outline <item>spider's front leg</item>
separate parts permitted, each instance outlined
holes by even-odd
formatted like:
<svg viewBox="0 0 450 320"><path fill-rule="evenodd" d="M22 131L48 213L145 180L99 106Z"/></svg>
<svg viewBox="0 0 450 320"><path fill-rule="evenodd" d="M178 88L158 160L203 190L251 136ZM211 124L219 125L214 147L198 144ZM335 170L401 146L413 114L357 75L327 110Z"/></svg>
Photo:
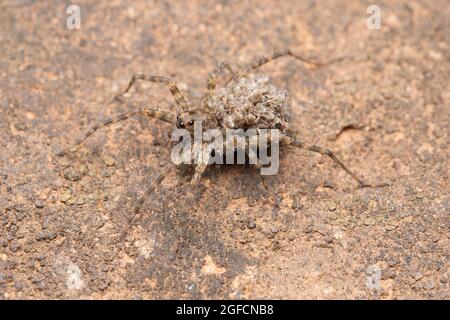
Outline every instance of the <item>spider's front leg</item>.
<svg viewBox="0 0 450 320"><path fill-rule="evenodd" d="M191 179L185 201L185 205L188 209L193 205L194 195L193 197L194 192L193 192L199 183L203 174L208 166L210 157L211 155L212 147L205 144L203 144L199 149L195 149L195 145L194 144L193 156L196 157L197 161L194 174Z"/></svg>
<svg viewBox="0 0 450 320"><path fill-rule="evenodd" d="M135 206L132 215L128 220L128 224L122 232L119 237L118 242L124 240L127 235L129 230L133 225L136 221L139 216L140 211L147 198L153 193L163 180L167 177L170 172L174 167L172 163L168 163L170 164L165 165L162 169L153 180L144 192L144 194L140 197Z"/></svg>
<svg viewBox="0 0 450 320"><path fill-rule="evenodd" d="M220 74L226 69L230 72L231 75L235 75L235 71L234 71L229 63L225 62L221 62L216 65L214 70L209 75L207 81L207 87L208 93L212 93L216 88L218 79Z"/></svg>
<svg viewBox="0 0 450 320"><path fill-rule="evenodd" d="M190 108L190 102L183 94L174 80L163 76L146 75L139 73L133 75L126 88L122 93L118 94L115 98L120 100L122 96L128 92L136 82L136 81L141 80L156 83L161 83L165 84L171 93L178 107L183 111L188 111Z"/></svg>
<svg viewBox="0 0 450 320"><path fill-rule="evenodd" d="M84 142L84 141L98 130L121 121L125 121L135 115L141 115L145 116L149 118L154 118L170 123L175 123L175 116L171 112L157 109L152 109L142 108L128 111L124 113L112 117L102 122L95 125L80 139L73 145L57 153L58 156L62 156L75 148ZM128 103L129 106L134 106L130 103Z"/></svg>

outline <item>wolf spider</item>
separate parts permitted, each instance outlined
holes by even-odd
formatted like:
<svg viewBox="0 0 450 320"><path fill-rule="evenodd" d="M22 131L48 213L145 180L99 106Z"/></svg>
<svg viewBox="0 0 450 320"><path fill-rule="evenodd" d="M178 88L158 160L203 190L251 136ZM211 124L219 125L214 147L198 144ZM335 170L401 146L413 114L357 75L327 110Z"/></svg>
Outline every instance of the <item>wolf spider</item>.
<svg viewBox="0 0 450 320"><path fill-rule="evenodd" d="M96 131L106 126L122 121L139 114L151 118L155 118L184 129L192 130L194 120L200 119L206 124L203 128L234 129L280 129L280 143L307 150L327 156L335 162L357 182L360 187L372 187L359 178L329 149L316 145L302 142L292 135L289 130L291 103L286 91L277 89L269 82L267 77L250 77L249 72L257 69L267 63L282 57L290 57L319 68L341 59L334 60L326 63L313 62L287 50L269 56L257 58L252 62L243 66L236 71L227 63L218 64L210 74L207 80L207 89L198 108L193 108L190 102L183 94L175 82L167 77L141 74L134 74L124 91L117 95L115 99L133 106L129 101L124 100L122 96L128 92L138 80L165 84L170 91L175 101L178 110L175 115L172 111L147 108L134 109L106 120L94 126L73 146L60 152L61 155L81 144ZM156 188L172 168L172 163L168 163L154 179L139 200L134 210L134 215L130 220L130 224L134 221L146 199ZM195 172L191 180L187 198L190 198L191 191L199 182L203 173L208 165L208 153L195 167ZM226 71L231 75L225 80L226 87L217 89L217 82L220 75Z"/></svg>

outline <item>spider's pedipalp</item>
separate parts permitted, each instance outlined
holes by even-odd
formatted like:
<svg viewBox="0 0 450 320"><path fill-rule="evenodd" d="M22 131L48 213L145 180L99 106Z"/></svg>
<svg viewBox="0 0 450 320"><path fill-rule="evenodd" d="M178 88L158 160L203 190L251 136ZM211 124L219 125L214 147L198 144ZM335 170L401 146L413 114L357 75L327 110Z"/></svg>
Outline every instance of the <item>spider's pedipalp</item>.
<svg viewBox="0 0 450 320"><path fill-rule="evenodd" d="M61 151L57 155L61 156L80 145L90 136L98 130L109 125L122 121L126 120L135 115L139 114L150 118L154 118L170 123L174 123L175 117L171 112L163 110L155 109L147 109L143 108L129 111L110 118L100 123L95 125L79 140L72 146Z"/></svg>
<svg viewBox="0 0 450 320"><path fill-rule="evenodd" d="M282 142L287 145L291 145L302 149L318 153L328 156L330 158L336 163L354 179L357 181L360 187L374 187L374 186L366 183L355 175L330 149L325 148L315 145L308 145L294 138L289 137L284 135ZM377 187L381 186L385 186L386 184L381 185L377 185Z"/></svg>
<svg viewBox="0 0 450 320"><path fill-rule="evenodd" d="M120 97L127 93L135 83L137 80L141 80L146 81L157 83L163 83L167 86L171 93L178 107L183 111L188 111L190 108L190 103L188 99L184 96L174 80L163 76L158 76L139 74L134 74L131 79L128 85L124 91L116 96L117 99L120 99Z"/></svg>

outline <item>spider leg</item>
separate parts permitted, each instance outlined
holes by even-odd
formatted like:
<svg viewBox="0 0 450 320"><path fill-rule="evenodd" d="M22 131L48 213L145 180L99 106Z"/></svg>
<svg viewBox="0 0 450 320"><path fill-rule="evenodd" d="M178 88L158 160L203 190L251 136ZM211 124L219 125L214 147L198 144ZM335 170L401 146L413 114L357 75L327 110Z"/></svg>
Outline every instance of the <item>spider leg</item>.
<svg viewBox="0 0 450 320"><path fill-rule="evenodd" d="M254 70L270 62L279 58L288 56L298 60L312 65L318 68L343 60L343 58L339 58L326 62L317 62L301 56L294 53L288 49L282 51L276 52L270 56L262 57L258 57L248 64L243 66L240 71L241 74L249 72L250 70Z"/></svg>
<svg viewBox="0 0 450 320"><path fill-rule="evenodd" d="M265 175L261 175L261 174L259 175L264 188L266 189L266 191L270 192L269 187L267 181L267 177ZM263 165L259 159L257 157L256 161L257 161L253 166L257 169L259 169L263 167ZM247 147L246 148L246 153L248 157L249 155L249 153Z"/></svg>
<svg viewBox="0 0 450 320"><path fill-rule="evenodd" d="M125 94L130 90L137 80L141 80L146 81L157 83L162 83L166 85L170 91L176 103L181 109L183 111L188 111L190 108L190 103L187 98L183 95L181 91L178 87L175 81L169 78L162 76L145 75L140 73L138 74L134 74L131 79L128 85L124 91L116 96L116 99L118 99Z"/></svg>
<svg viewBox="0 0 450 320"><path fill-rule="evenodd" d="M336 163L354 179L356 180L361 188L368 187L377 187L386 186L389 184L372 185L366 183L355 175L330 149L325 148L315 145L308 145L294 138L287 136L283 136L282 140L281 140L284 144L291 145L296 147L325 155L329 157Z"/></svg>
<svg viewBox="0 0 450 320"><path fill-rule="evenodd" d="M119 241L122 241L126 236L129 230L133 225L136 221L139 216L140 211L145 201L150 195L160 184L174 167L171 162L163 167L161 171L153 180L144 192L144 193L139 199L135 207L134 208L132 216L128 220L128 224L119 237Z"/></svg>
<svg viewBox="0 0 450 320"><path fill-rule="evenodd" d="M175 120L175 116L171 113L167 111L156 109L147 109L143 108L129 111L110 118L100 123L95 125L80 139L72 146L61 151L57 155L61 156L65 154L76 147L81 144L90 136L98 130L109 125L122 121L126 120L135 115L139 114L144 116L158 119L172 124Z"/></svg>
<svg viewBox="0 0 450 320"><path fill-rule="evenodd" d="M201 153L201 158L198 158L198 162L195 168L195 171L193 176L190 181L189 188L187 193L185 202L185 206L189 208L192 206L193 202L193 190L199 183L203 174L205 171L208 165L210 157L211 151L211 147L207 147L203 146Z"/></svg>
<svg viewBox="0 0 450 320"><path fill-rule="evenodd" d="M207 103L208 98L212 97L217 86L217 82L220 75L223 71L225 69L226 69L231 73L231 77L234 78L235 76L235 72L232 68L230 64L226 62L217 63L214 69L209 75L207 79L207 86L206 91L202 98L202 107L204 108L208 108L208 101Z"/></svg>
<svg viewBox="0 0 450 320"><path fill-rule="evenodd" d="M222 70L227 69L233 76L235 73L230 64L226 62L222 62L218 64L217 64L215 68L209 75L207 81L207 88L208 92L211 92L215 90L217 85L217 81L219 77L219 75L224 71Z"/></svg>
<svg viewBox="0 0 450 320"><path fill-rule="evenodd" d="M191 179L190 183L190 187L192 188L198 185L205 170L207 166L207 163L201 163L196 166L194 175L193 176Z"/></svg>

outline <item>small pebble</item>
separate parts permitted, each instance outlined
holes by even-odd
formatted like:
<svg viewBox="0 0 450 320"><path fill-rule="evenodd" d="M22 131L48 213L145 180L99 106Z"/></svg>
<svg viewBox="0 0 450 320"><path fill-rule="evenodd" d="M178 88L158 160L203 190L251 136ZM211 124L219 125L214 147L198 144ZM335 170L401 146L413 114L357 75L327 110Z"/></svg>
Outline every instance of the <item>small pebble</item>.
<svg viewBox="0 0 450 320"><path fill-rule="evenodd" d="M254 221L253 220L249 220L247 224L248 229L252 229L256 228L256 225Z"/></svg>
<svg viewBox="0 0 450 320"><path fill-rule="evenodd" d="M102 193L101 197L103 201L108 201L109 199L109 193L107 192L103 192L105 193Z"/></svg>
<svg viewBox="0 0 450 320"><path fill-rule="evenodd" d="M25 286L23 282L19 281L16 281L14 284L14 288L19 291L23 290Z"/></svg>
<svg viewBox="0 0 450 320"><path fill-rule="evenodd" d="M439 233L434 234L432 235L432 239L430 239L434 242L438 242L440 240L441 236L441 234Z"/></svg>
<svg viewBox="0 0 450 320"><path fill-rule="evenodd" d="M73 197L71 196L70 192L66 191L67 192L62 193L60 197L60 201L65 203L66 202Z"/></svg>
<svg viewBox="0 0 450 320"><path fill-rule="evenodd" d="M88 168L84 165L80 165L79 168L80 173L84 175L85 174L88 172Z"/></svg>
<svg viewBox="0 0 450 320"><path fill-rule="evenodd" d="M81 179L81 175L79 171L72 169L74 168L69 168L65 170L64 171L64 177L67 179L71 181L77 181Z"/></svg>
<svg viewBox="0 0 450 320"><path fill-rule="evenodd" d="M104 170L101 172L101 176L104 178L108 178L112 175L106 170Z"/></svg>
<svg viewBox="0 0 450 320"><path fill-rule="evenodd" d="M324 237L324 241L328 244L333 243L334 239L331 235L327 235Z"/></svg>
<svg viewBox="0 0 450 320"><path fill-rule="evenodd" d="M337 206L336 202L332 200L330 200L326 202L328 209L328 210L332 211L336 210Z"/></svg>
<svg viewBox="0 0 450 320"><path fill-rule="evenodd" d="M59 235L55 232L47 231L43 231L37 234L36 239L38 241L48 240L52 240L54 239Z"/></svg>
<svg viewBox="0 0 450 320"><path fill-rule="evenodd" d="M397 226L390 224L389 224L385 226L385 229L388 231L392 231L396 229L397 227Z"/></svg>
<svg viewBox="0 0 450 320"><path fill-rule="evenodd" d="M425 281L425 283L421 286L426 290L430 290L434 289L435 286L433 280L427 280L429 281Z"/></svg>
<svg viewBox="0 0 450 320"><path fill-rule="evenodd" d="M86 200L85 202L85 197L81 196L76 199L76 203L77 205L81 205L85 204Z"/></svg>
<svg viewBox="0 0 450 320"><path fill-rule="evenodd" d="M329 217L330 220L337 220L338 216L335 214L330 214Z"/></svg>
<svg viewBox="0 0 450 320"><path fill-rule="evenodd" d="M302 207L302 206L298 201L294 201L294 203L292 205L292 209L301 209Z"/></svg>
<svg viewBox="0 0 450 320"><path fill-rule="evenodd" d="M26 129L26 125L23 123L14 123L13 126L19 131L25 131Z"/></svg>
<svg viewBox="0 0 450 320"><path fill-rule="evenodd" d="M422 279L423 278L423 274L421 272L417 272L416 274L415 272L414 279L416 281L418 281Z"/></svg>
<svg viewBox="0 0 450 320"><path fill-rule="evenodd" d="M41 199L36 199L35 202L35 206L38 208L43 208L45 206L45 202Z"/></svg>
<svg viewBox="0 0 450 320"><path fill-rule="evenodd" d="M389 267L393 267L398 264L399 261L395 259L391 259L387 260L387 263Z"/></svg>
<svg viewBox="0 0 450 320"><path fill-rule="evenodd" d="M364 224L367 226L371 226L375 225L375 220L372 218L367 218L364 220Z"/></svg>
<svg viewBox="0 0 450 320"><path fill-rule="evenodd" d="M313 225L309 225L304 229L304 233L312 233L314 231L314 227Z"/></svg>
<svg viewBox="0 0 450 320"><path fill-rule="evenodd" d="M59 157L58 162L61 166L66 167L70 164L69 163L68 159L64 158L60 158Z"/></svg>
<svg viewBox="0 0 450 320"><path fill-rule="evenodd" d="M103 162L108 166L114 166L115 164L115 159L109 156L106 155L102 157Z"/></svg>

